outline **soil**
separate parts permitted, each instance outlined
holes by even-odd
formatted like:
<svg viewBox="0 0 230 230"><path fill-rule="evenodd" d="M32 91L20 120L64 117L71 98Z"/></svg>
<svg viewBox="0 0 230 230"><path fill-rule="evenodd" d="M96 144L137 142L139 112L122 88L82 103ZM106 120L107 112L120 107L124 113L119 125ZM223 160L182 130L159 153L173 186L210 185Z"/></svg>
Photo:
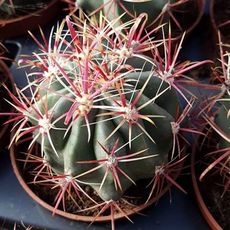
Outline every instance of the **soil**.
<svg viewBox="0 0 230 230"><path fill-rule="evenodd" d="M99 213L100 209L98 208L93 208L92 210L80 211L80 213L78 209L83 210L96 205L85 195L81 194L81 198L80 200L75 191L71 191L72 198L66 194L65 201L65 208L61 201L60 203L58 209L63 210L67 212L85 216L95 216ZM132 186L126 193L124 197L128 202L124 202L123 200L117 201L117 203L122 210L129 210L133 209L137 205L144 204L148 197L151 187L146 190L142 188L147 186L150 181L149 180L145 180L138 183L137 186ZM59 188L50 189L50 186L45 186L45 184L41 185L30 183L30 187L35 194L43 200L49 204L54 207L55 205L55 198L58 192L59 192ZM97 194L90 186L81 186L84 191L94 200L98 203L103 203L103 201ZM33 181L33 177L31 174L31 170L34 166L30 164L30 168L24 168L23 172L23 176L28 184ZM108 210L101 215L105 216L110 215L110 211ZM74 204L73 200L76 202Z"/></svg>
<svg viewBox="0 0 230 230"><path fill-rule="evenodd" d="M101 209L99 208L94 208L91 210L79 211L79 209L82 210L95 206L95 203L94 203L84 195L81 195L81 201L75 192L72 192L71 195L77 204L74 203L72 199L68 196L66 196L65 201L65 209L60 202L59 209L64 210L69 213L73 213L78 215L87 216L96 216ZM129 189L126 193L124 197L128 203L121 200L117 201L117 203L122 210L132 210L136 206L144 204L148 197L147 191L143 195L143 189L141 189L141 186L134 186ZM37 186L31 185L31 189L43 200L50 204L54 208L55 204L54 198L58 192L58 189L50 189L50 187L42 186ZM90 186L82 186L83 190L94 200L98 203L103 203L103 201L97 194ZM110 216L110 211L109 209L100 215L106 216ZM147 181L143 181L144 186L147 186ZM118 213L117 209L114 214ZM135 197L133 189L135 191ZM129 195L132 194L132 198L131 195Z"/></svg>
<svg viewBox="0 0 230 230"><path fill-rule="evenodd" d="M216 135L212 135L212 139L209 143L205 142L204 145L205 147L201 149L199 156L201 159L197 162L196 169L198 184L204 201L208 208L210 212L221 227L225 230L230 229L230 186L226 192L224 189L224 181L223 183L224 178L214 169L209 172L202 180L202 182L199 182L199 177L202 173L214 159L210 159L210 157L207 157L206 154L216 150L216 146L218 145L218 138Z"/></svg>

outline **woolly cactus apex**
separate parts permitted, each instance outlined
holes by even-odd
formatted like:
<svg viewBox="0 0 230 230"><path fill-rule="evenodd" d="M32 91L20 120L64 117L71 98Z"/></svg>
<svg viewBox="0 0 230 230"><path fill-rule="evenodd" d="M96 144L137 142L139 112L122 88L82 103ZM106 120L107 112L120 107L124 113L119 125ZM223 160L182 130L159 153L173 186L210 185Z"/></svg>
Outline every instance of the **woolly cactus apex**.
<svg viewBox="0 0 230 230"><path fill-rule="evenodd" d="M157 18L163 14L167 11L167 7L170 1L166 0L142 0L138 1L134 0L101 0L97 1L89 0L77 0L75 4L89 14L93 14L98 12L98 11L102 10L107 19L112 20L116 18L118 18L125 13L124 18L122 18L122 20L127 21L137 17L138 16L142 13L146 13L148 16L148 20L147 25L153 24ZM171 3L175 2L176 1L171 1Z"/></svg>

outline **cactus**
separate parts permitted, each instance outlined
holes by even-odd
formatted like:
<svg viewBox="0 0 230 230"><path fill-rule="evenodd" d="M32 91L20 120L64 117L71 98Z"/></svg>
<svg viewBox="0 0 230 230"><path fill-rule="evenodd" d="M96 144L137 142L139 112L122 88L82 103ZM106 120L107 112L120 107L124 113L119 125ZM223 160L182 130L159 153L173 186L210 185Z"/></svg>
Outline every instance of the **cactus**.
<svg viewBox="0 0 230 230"><path fill-rule="evenodd" d="M163 12L163 9L168 7L167 6L168 0L155 1L153 0L134 1L118 0L109 0L91 1L77 0L76 5L84 10L89 14L93 12L98 11L98 9L103 9L103 11L106 16L109 20L111 20L118 17L123 14L126 13L124 20L127 21L138 16L142 13L146 13L148 16L148 24L150 24L158 17L161 12Z"/></svg>
<svg viewBox="0 0 230 230"><path fill-rule="evenodd" d="M39 100L34 101L29 110L30 115L29 120L34 127L41 127L34 130L34 138L41 144L44 157L55 173L67 175L72 178L76 177L92 186L104 201L118 200L127 189L138 180L152 177L155 167L167 161L169 152L172 147L172 137L171 124L174 120L175 111L178 106L178 100L175 92L154 73L154 64L145 57L138 57L134 60L130 57L116 56L117 50L108 48L114 44L106 44L111 41L107 40L103 48L99 41L94 40L81 49L75 57L67 57L53 60L56 67L56 73L50 79L41 81L37 87ZM93 45L100 48L101 57L86 48ZM67 21L70 32L75 33L71 24ZM170 103L166 103L166 95L171 98ZM57 54L61 57L68 54L67 50L64 54ZM50 75L49 68L45 75ZM85 41L92 38L84 37ZM85 58L79 55L85 53ZM169 110L172 104L174 109ZM73 33L72 38L77 37ZM137 61L140 67L136 66Z"/></svg>
<svg viewBox="0 0 230 230"><path fill-rule="evenodd" d="M157 25L161 24L166 23L170 20L175 24L175 29L179 29L183 33L183 22L175 16L174 11L177 12L184 13L183 17L190 18L192 16L187 14L186 10L192 6L197 6L196 1L184 0L177 1L173 0L144 0L140 1L132 0L102 0L98 1L88 0L76 0L75 4L77 9L81 9L89 15L97 15L99 11L102 11L108 20L112 20L118 18L122 15L123 23L137 17L142 13L146 13L148 18L146 26L147 30L153 28ZM186 24L187 28L190 27Z"/></svg>
<svg viewBox="0 0 230 230"><path fill-rule="evenodd" d="M9 122L17 122L14 127L15 133L12 138L11 145L29 134L34 136L28 147L31 148L36 141L41 146L41 152L39 157L35 157L42 166L34 171L35 177L34 181L51 181L61 188L57 195L55 209L57 209L65 193L76 192L78 197L83 193L87 198L96 203L84 190L85 185L90 185L104 202L96 205L96 207L105 205L102 209L118 207L117 202L123 198L124 193L141 179L153 179L150 184L152 188L147 201L153 196L158 195L166 182L171 183L183 190L171 177L170 172L175 171L176 160L181 161L185 142L184 132L195 132L195 130L184 127L186 116L190 111L195 99L184 88L184 84L196 85L196 81L185 76L186 72L207 62L192 62L186 61L179 64L177 60L184 36L174 51L171 44L172 40L171 36L166 40L158 41L142 39L144 32L143 20L147 16L142 14L132 21L116 26L117 18L109 22L100 14L99 21L81 21L74 23L66 17L67 31L64 27L64 21L55 32L51 31L49 43L42 34L44 45L31 34L41 50L40 54L35 52L31 59L21 60L18 64L36 67L36 71L29 73L29 84L23 89L17 91L18 97L13 96L10 92L16 112L12 114L13 118ZM152 58L146 56L141 53L149 49L152 53ZM162 58L158 49L161 44L166 55ZM186 104L185 109L180 106L178 94ZM25 96L28 89L32 96ZM34 158L30 153L27 158Z"/></svg>
<svg viewBox="0 0 230 230"><path fill-rule="evenodd" d="M204 112L204 117L208 124L211 126L212 130L218 134L218 144L216 144L216 148L213 152L208 154L209 158L211 155L211 162L209 166L203 172L200 177L201 179L209 172L214 169L219 173L223 179L223 183L227 182L224 187L225 191L229 190L229 181L228 177L230 168L230 153L229 155L230 147L230 128L229 124L230 108L230 52L226 49L228 45L222 43L221 40L220 32L218 33L220 44L220 66L214 70L215 75L218 80L220 84L216 85L219 89L218 93L215 97L211 97L208 108L207 106L208 112ZM210 110L215 112L212 116L208 115Z"/></svg>
<svg viewBox="0 0 230 230"><path fill-rule="evenodd" d="M219 144L219 148L221 149L230 148L230 132L229 128L230 128L229 124L230 106L230 95L228 94L226 95L225 95L219 100L221 100L221 104L217 115L215 119L215 122L222 131L225 134L223 134ZM229 163L230 165L230 162Z"/></svg>

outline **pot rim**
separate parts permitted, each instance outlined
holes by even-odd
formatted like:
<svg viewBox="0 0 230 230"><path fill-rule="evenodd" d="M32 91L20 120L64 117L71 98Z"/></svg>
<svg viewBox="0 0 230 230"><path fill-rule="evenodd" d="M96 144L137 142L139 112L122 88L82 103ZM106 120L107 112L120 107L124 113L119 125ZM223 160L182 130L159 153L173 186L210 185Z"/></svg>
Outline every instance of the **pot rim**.
<svg viewBox="0 0 230 230"><path fill-rule="evenodd" d="M48 210L53 213L66 218L73 220L87 222L104 222L111 221L111 217L110 215L106 216L99 216L99 217L95 219L95 216L86 216L82 215L74 214L60 210L61 209L56 209L54 213L54 207L43 200L37 195L35 194L29 186L24 180L22 175L18 167L17 166L16 154L15 147L16 147L13 143L10 148L10 158L14 173L16 176L19 182L28 195L35 201L44 208ZM125 210L125 215L124 214L120 213L114 215L114 220L124 219L126 214L127 216L131 216L135 214L136 214L152 205L152 204L157 202L166 192L170 190L172 184L167 184L161 192L159 196L155 197L153 197L149 200L147 204L142 204L138 206L131 210ZM178 177L180 173L180 169L175 175L174 179ZM183 164L183 160L181 163L180 161L180 166L184 165Z"/></svg>
<svg viewBox="0 0 230 230"><path fill-rule="evenodd" d="M204 218L210 227L214 230L221 230L222 228L218 223L214 217L209 210L204 200L200 190L199 188L198 181L196 175L196 171L195 167L196 157L197 151L196 151L198 147L197 143L194 143L191 156L191 169L192 183L194 192L197 202L197 203Z"/></svg>

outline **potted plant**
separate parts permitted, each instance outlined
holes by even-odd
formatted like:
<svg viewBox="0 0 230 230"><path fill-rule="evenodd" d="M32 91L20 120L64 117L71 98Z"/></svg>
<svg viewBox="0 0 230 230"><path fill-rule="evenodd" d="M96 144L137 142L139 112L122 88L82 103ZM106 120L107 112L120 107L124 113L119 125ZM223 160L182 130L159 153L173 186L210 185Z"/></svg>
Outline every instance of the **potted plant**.
<svg viewBox="0 0 230 230"><path fill-rule="evenodd" d="M142 13L146 13L148 17L146 28L147 29L155 28L157 25L161 25L162 23L166 23L170 20L172 28L173 37L177 37L182 35L184 31L189 32L197 25L201 18L203 14L205 2L204 0L181 0L177 1L173 0L170 1L166 0L143 0L139 1L133 0L120 0L116 1L112 0L102 0L98 1L82 0L75 0L76 9L81 8L91 16L97 14L101 9L108 20L114 19L124 15L121 20L125 21L135 18Z"/></svg>
<svg viewBox="0 0 230 230"><path fill-rule="evenodd" d="M12 94L16 92L15 91L14 82L9 69L7 65L5 64L4 60L6 60L5 53L5 48L0 42L0 113L10 113L14 110L13 109L6 100L10 101L10 97L7 94L7 88ZM9 132L10 128L9 124L6 124L8 118L4 117L0 117L0 123L1 127L0 136L0 149L7 146L9 143L9 135L6 134Z"/></svg>
<svg viewBox="0 0 230 230"><path fill-rule="evenodd" d="M37 26L43 26L47 22L54 18L60 10L60 0L43 0L39 1L33 0L0 0L0 39L4 39L21 35L27 33L28 30L32 30L39 27Z"/></svg>
<svg viewBox="0 0 230 230"><path fill-rule="evenodd" d="M17 91L17 96L10 94L13 101L13 106L18 111L12 114L12 122L16 121L11 137L11 159L15 173L21 184L32 197L43 206L53 212L72 219L94 222L110 220L113 230L115 220L124 217L130 220L129 215L136 213L156 201L173 185L185 192L175 180L181 169L185 154L186 146L189 142L186 138L185 133L200 133L194 129L186 126L186 119L192 108L196 98L186 89L185 85L197 85L196 81L186 76L186 72L207 62L177 62L184 35L174 51L171 45L172 39L170 33L168 38L161 41L151 39L147 40L142 39L143 33L147 38L149 33L144 31L146 20L146 14L141 14L135 19L123 24L117 27L118 18L109 22L101 13L99 21L88 19L79 19L78 23L72 22L68 16L66 20L67 29L64 22L51 34L48 42L43 35L43 43L34 38L39 47L40 53L35 53L28 59L23 59L18 63L31 66L32 71L28 76L28 86ZM152 59L141 53L147 50L152 50ZM160 45L165 49L164 56L160 56L159 51ZM185 106L181 107L180 99Z"/></svg>
<svg viewBox="0 0 230 230"><path fill-rule="evenodd" d="M230 155L230 144L229 121L230 102L229 98L230 94L229 92L230 72L229 74L230 53L223 48L228 46L228 44L223 44L221 41L219 32L220 62L220 66L214 69L213 73L215 85L210 87L216 91L206 101L203 110L202 117L205 122L207 135L203 141L199 138L199 143L199 148L194 146L194 149L192 157L192 177L195 194L199 205L205 218L212 229L228 229L230 226L228 204L229 206L230 184L230 179L229 175L230 165L229 159Z"/></svg>

